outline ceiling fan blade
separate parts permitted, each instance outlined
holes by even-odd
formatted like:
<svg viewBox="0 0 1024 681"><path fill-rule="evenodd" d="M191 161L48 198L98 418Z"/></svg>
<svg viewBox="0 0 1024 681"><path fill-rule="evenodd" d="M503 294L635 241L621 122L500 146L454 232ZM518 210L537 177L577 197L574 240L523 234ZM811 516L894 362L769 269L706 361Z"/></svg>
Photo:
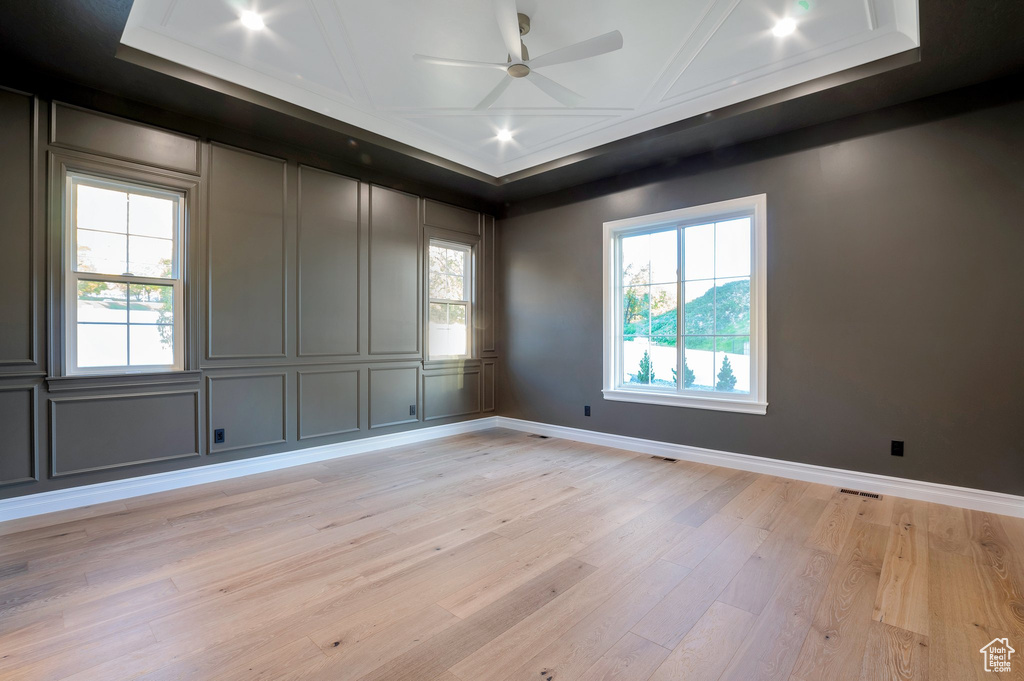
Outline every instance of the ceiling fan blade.
<svg viewBox="0 0 1024 681"><path fill-rule="evenodd" d="M477 110L485 110L491 107L500 96L508 87L512 80L510 77L503 77L499 83L495 87L475 108Z"/></svg>
<svg viewBox="0 0 1024 681"><path fill-rule="evenodd" d="M498 26L508 53L514 61L522 61L521 39L518 16L515 0L493 0L493 4Z"/></svg>
<svg viewBox="0 0 1024 681"><path fill-rule="evenodd" d="M576 106L583 100L582 96L576 93L535 71L531 71L527 78L532 82L540 89L563 105L571 108Z"/></svg>
<svg viewBox="0 0 1024 681"><path fill-rule="evenodd" d="M415 60L431 64L446 66L474 68L487 68L505 71L509 65L505 64L471 61L436 57L418 54L412 55Z"/></svg>
<svg viewBox="0 0 1024 681"><path fill-rule="evenodd" d="M623 39L621 33L617 30L549 52L529 61L529 67L538 68L585 59L621 49L623 45Z"/></svg>

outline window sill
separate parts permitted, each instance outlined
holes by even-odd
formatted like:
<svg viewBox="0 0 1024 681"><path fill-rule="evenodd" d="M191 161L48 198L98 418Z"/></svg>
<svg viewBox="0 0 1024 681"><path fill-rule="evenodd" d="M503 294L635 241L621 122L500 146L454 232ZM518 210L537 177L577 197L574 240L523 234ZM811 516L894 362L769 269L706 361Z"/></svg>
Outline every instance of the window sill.
<svg viewBox="0 0 1024 681"><path fill-rule="evenodd" d="M474 358L467 357L463 358L442 358L428 359L423 361L423 366L424 370L439 369L464 368L475 368L480 366L481 360Z"/></svg>
<svg viewBox="0 0 1024 681"><path fill-rule="evenodd" d="M731 399L726 397L696 397L696 396L623 389L604 389L603 393L604 399L608 400L712 410L749 414L766 415L767 403L748 400Z"/></svg>
<svg viewBox="0 0 1024 681"><path fill-rule="evenodd" d="M202 371L169 371L167 372L156 372L90 375L80 375L53 377L46 378L48 392L57 392L74 390L150 386L179 385L197 384L202 380Z"/></svg>

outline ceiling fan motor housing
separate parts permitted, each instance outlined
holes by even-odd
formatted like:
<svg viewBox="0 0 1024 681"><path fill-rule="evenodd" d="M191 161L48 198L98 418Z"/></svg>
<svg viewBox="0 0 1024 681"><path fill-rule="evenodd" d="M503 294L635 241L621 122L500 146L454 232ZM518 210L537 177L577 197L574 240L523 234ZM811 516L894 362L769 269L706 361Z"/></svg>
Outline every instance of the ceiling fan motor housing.
<svg viewBox="0 0 1024 681"><path fill-rule="evenodd" d="M512 58L510 54L507 59L510 65L507 70L508 74L514 78L522 78L530 74L530 67L523 63L512 64ZM530 18L526 15L522 13L517 14L519 25L520 37L524 36L530 31ZM526 46L521 40L521 45L522 59L524 62L529 60L529 54Z"/></svg>
<svg viewBox="0 0 1024 681"><path fill-rule="evenodd" d="M522 13L517 13L517 16L519 24L520 35L524 36L529 33L531 24L529 16Z"/></svg>
<svg viewBox="0 0 1024 681"><path fill-rule="evenodd" d="M514 78L521 78L527 76L530 72L530 68L525 64L515 63L517 64L511 64L507 69L508 75Z"/></svg>

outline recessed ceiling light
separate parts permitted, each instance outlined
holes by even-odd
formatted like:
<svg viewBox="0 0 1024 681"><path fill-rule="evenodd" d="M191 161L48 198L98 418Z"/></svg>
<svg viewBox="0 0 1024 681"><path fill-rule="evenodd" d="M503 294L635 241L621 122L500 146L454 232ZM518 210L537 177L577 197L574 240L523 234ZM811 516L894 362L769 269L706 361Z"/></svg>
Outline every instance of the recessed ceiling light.
<svg viewBox="0 0 1024 681"><path fill-rule="evenodd" d="M512 133L507 129L501 129L497 131L496 136L498 140L503 142L507 142L512 140Z"/></svg>
<svg viewBox="0 0 1024 681"><path fill-rule="evenodd" d="M796 28L796 21L791 18L785 18L778 21L772 29L773 34L778 37L784 37L793 33Z"/></svg>
<svg viewBox="0 0 1024 681"><path fill-rule="evenodd" d="M265 26L264 21L260 15L252 11L243 11L241 15L241 23L247 28L253 30L262 30Z"/></svg>

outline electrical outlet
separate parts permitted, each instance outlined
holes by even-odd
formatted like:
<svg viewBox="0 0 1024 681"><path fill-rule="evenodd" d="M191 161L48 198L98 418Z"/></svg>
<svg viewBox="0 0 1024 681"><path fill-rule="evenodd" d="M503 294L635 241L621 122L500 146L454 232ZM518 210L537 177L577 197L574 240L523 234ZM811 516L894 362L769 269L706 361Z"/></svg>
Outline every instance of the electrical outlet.
<svg viewBox="0 0 1024 681"><path fill-rule="evenodd" d="M222 429L214 429L214 443L224 443L226 440L225 429L221 428Z"/></svg>
<svg viewBox="0 0 1024 681"><path fill-rule="evenodd" d="M411 416L415 416L416 414L416 405L410 405L409 408L409 415Z"/></svg>
<svg viewBox="0 0 1024 681"><path fill-rule="evenodd" d="M891 442L891 455L893 456L904 457L904 441L895 441L895 440Z"/></svg>
<svg viewBox="0 0 1024 681"><path fill-rule="evenodd" d="M588 417L592 416L591 415L591 409L590 405L585 405L584 408L584 415Z"/></svg>

